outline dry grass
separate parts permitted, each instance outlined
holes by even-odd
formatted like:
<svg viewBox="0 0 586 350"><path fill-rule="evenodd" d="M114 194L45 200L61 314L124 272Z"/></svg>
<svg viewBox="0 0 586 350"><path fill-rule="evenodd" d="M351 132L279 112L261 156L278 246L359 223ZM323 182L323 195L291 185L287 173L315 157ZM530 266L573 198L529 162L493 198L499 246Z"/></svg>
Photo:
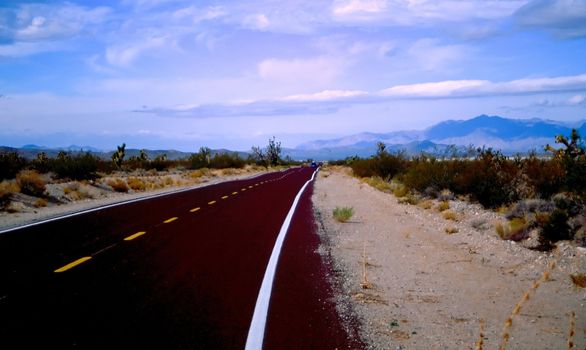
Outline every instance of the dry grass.
<svg viewBox="0 0 586 350"><path fill-rule="evenodd" d="M454 227L446 227L445 229L445 233L449 235L454 234L459 232L458 228Z"/></svg>
<svg viewBox="0 0 586 350"><path fill-rule="evenodd" d="M16 193L20 193L20 188L16 182L17 181L4 181L0 182L0 208L4 208L8 206L10 202L11 197Z"/></svg>
<svg viewBox="0 0 586 350"><path fill-rule="evenodd" d="M528 301L532 292L534 293L539 288L541 284L549 280L551 273L556 265L555 261L552 261L545 270L539 280L535 281L529 289L524 293L522 297L513 309L511 313L506 320L503 329L499 350L505 350L508 342L510 338L510 330L513 325L513 318L520 313L522 307L524 303Z"/></svg>
<svg viewBox="0 0 586 350"><path fill-rule="evenodd" d="M441 201L436 208L439 212L442 212L448 210L450 207L449 201Z"/></svg>
<svg viewBox="0 0 586 350"><path fill-rule="evenodd" d="M570 275L571 280L574 285L582 288L586 288L586 274L584 273L578 273Z"/></svg>
<svg viewBox="0 0 586 350"><path fill-rule="evenodd" d="M128 177L127 182L128 186L134 191L145 191L147 187L146 183L141 179L136 177Z"/></svg>
<svg viewBox="0 0 586 350"><path fill-rule="evenodd" d="M16 176L16 182L20 188L20 190L22 193L38 197L42 196L46 190L46 186L45 182L42 177L37 171L33 170L21 170Z"/></svg>
<svg viewBox="0 0 586 350"><path fill-rule="evenodd" d="M476 343L475 350L483 350L484 340L484 330L485 324L484 320L480 320L480 328L479 335L478 339Z"/></svg>
<svg viewBox="0 0 586 350"><path fill-rule="evenodd" d="M522 218L514 218L506 223L499 222L495 225L495 229L497 233L502 239L507 240L512 240L510 239L516 240L520 238L523 234L527 227L527 222Z"/></svg>
<svg viewBox="0 0 586 350"><path fill-rule="evenodd" d="M442 212L442 217L447 220L456 221L458 221L458 216L454 211L450 210L446 210Z"/></svg>
<svg viewBox="0 0 586 350"><path fill-rule="evenodd" d="M38 198L33 204L36 208L46 207L48 205L48 201L46 199L42 198Z"/></svg>
<svg viewBox="0 0 586 350"><path fill-rule="evenodd" d="M569 321L569 326L568 337L567 346L568 350L572 350L575 346L574 342L575 328L575 322L576 316L574 311L573 310L570 314Z"/></svg>
<svg viewBox="0 0 586 350"><path fill-rule="evenodd" d="M369 177L367 178L362 178L362 182L363 181L372 187L380 191L384 192L389 193L392 191L392 187L391 183L388 182L379 177Z"/></svg>
<svg viewBox="0 0 586 350"><path fill-rule="evenodd" d="M431 209L433 206L433 201L431 200L424 200L419 203L418 206L426 210Z"/></svg>
<svg viewBox="0 0 586 350"><path fill-rule="evenodd" d="M124 192L122 193L128 192L129 188L127 184L123 179L119 178L115 178L108 180L107 183L114 191L119 192Z"/></svg>
<svg viewBox="0 0 586 350"><path fill-rule="evenodd" d="M408 188L405 186L401 184L396 184L393 188L392 190L394 195L398 198L401 198L406 196L409 192Z"/></svg>
<svg viewBox="0 0 586 350"><path fill-rule="evenodd" d="M347 222L353 215L355 210L351 207L337 207L333 209L333 216L336 221L343 223Z"/></svg>

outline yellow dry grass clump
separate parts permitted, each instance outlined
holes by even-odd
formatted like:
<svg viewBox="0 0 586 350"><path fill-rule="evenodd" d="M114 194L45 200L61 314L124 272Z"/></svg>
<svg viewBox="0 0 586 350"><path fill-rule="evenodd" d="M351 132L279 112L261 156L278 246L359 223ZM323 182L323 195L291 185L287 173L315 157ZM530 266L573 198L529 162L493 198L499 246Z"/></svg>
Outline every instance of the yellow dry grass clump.
<svg viewBox="0 0 586 350"><path fill-rule="evenodd" d="M108 179L107 183L114 191L119 192L128 192L129 188L127 184L123 179L119 178Z"/></svg>
<svg viewBox="0 0 586 350"><path fill-rule="evenodd" d="M145 191L147 187L146 183L141 179L137 177L128 177L127 181L128 186L134 191Z"/></svg>
<svg viewBox="0 0 586 350"><path fill-rule="evenodd" d="M46 189L46 185L44 180L38 172L34 170L21 170L16 176L16 182L20 188L20 190L22 193L38 197L43 195Z"/></svg>
<svg viewBox="0 0 586 350"><path fill-rule="evenodd" d="M448 201L442 201L438 204L437 209L440 213L441 212L448 210L450 207L450 205Z"/></svg>
<svg viewBox="0 0 586 350"><path fill-rule="evenodd" d="M446 210L442 212L442 217L447 220L456 221L458 221L458 217L456 213L454 211L450 210Z"/></svg>

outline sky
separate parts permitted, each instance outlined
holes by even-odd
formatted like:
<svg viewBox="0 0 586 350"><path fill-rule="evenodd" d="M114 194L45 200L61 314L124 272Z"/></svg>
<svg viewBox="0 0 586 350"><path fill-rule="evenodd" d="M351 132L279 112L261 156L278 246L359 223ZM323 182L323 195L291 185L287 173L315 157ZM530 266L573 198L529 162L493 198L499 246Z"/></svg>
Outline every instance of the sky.
<svg viewBox="0 0 586 350"><path fill-rule="evenodd" d="M111 150L124 141L129 148L174 149L196 152L201 146L247 151L254 145L265 145L273 135L287 148L312 140L333 138L357 133L423 129L447 119L468 119L483 114L515 118L542 118L568 123L586 119L586 0L443 0L314 0L188 1L184 0L56 1L1 1L0 8L0 145L19 147L28 143L58 148L76 144Z"/></svg>

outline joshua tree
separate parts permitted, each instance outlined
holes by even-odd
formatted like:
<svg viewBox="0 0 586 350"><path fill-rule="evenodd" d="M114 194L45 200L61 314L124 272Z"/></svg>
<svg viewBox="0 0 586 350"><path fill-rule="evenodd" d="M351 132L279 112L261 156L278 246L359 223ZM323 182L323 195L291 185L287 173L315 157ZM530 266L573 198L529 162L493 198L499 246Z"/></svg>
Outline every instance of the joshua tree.
<svg viewBox="0 0 586 350"><path fill-rule="evenodd" d="M117 150L112 156L112 160L116 166L119 170L122 166L124 160L125 154L125 148L126 146L124 142L121 146L117 146Z"/></svg>

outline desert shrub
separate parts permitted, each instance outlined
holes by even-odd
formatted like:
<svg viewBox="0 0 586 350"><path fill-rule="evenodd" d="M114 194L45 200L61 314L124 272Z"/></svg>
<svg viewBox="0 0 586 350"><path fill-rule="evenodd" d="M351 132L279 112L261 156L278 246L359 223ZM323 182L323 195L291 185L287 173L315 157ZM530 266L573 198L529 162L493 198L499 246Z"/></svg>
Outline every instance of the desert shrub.
<svg viewBox="0 0 586 350"><path fill-rule="evenodd" d="M574 236L574 240L577 245L581 247L586 247L586 226L581 226L576 232Z"/></svg>
<svg viewBox="0 0 586 350"><path fill-rule="evenodd" d="M378 176L374 176L376 177L364 178L363 181L365 182L369 185L378 190L384 192L390 193L392 190L392 186L389 182L384 180L380 177Z"/></svg>
<svg viewBox="0 0 586 350"><path fill-rule="evenodd" d="M0 153L0 180L7 179L14 179L18 172L26 167L27 163L26 159L22 157L16 152L8 152L6 153Z"/></svg>
<svg viewBox="0 0 586 350"><path fill-rule="evenodd" d="M526 221L521 218L514 218L503 224L502 222L497 223L495 227L497 233L501 238L501 239L518 241L519 240L526 238L528 230L528 226Z"/></svg>
<svg viewBox="0 0 586 350"><path fill-rule="evenodd" d="M447 220L458 221L458 217L456 213L454 211L450 210L446 210L442 212L442 217Z"/></svg>
<svg viewBox="0 0 586 350"><path fill-rule="evenodd" d="M586 274L582 273L577 273L570 275L572 282L575 285L582 288L586 288Z"/></svg>
<svg viewBox="0 0 586 350"><path fill-rule="evenodd" d="M354 209L351 207L337 207L333 209L333 216L335 220L342 223L346 222L352 217L354 213Z"/></svg>
<svg viewBox="0 0 586 350"><path fill-rule="evenodd" d="M39 197L43 195L46 189L46 185L43 179L36 170L21 170L16 176L16 181L22 193L34 196Z"/></svg>
<svg viewBox="0 0 586 350"><path fill-rule="evenodd" d="M400 183L393 183L392 186L392 191L394 195L398 198L401 198L407 196L408 193L410 192L408 188L402 184Z"/></svg>
<svg viewBox="0 0 586 350"><path fill-rule="evenodd" d="M521 166L523 174L525 174L529 184L534 188L534 190L538 197L546 199L550 197L554 194L560 191L565 181L565 173L562 162L557 159L539 159L533 154L532 154L523 161Z"/></svg>
<svg viewBox="0 0 586 350"><path fill-rule="evenodd" d="M557 208L550 214L549 218L542 228L542 238L549 242L556 242L560 240L565 240L573 238L572 233L568 224L569 217L567 211Z"/></svg>
<svg viewBox="0 0 586 350"><path fill-rule="evenodd" d="M11 199L14 194L20 192L20 189L16 181L4 181L0 182L0 208L6 208L9 204Z"/></svg>
<svg viewBox="0 0 586 350"><path fill-rule="evenodd" d="M38 198L34 203L33 205L37 208L46 207L48 205L48 201L44 198Z"/></svg>
<svg viewBox="0 0 586 350"><path fill-rule="evenodd" d="M107 183L114 191L119 192L128 192L129 188L126 182L122 179L118 178L114 178L107 181Z"/></svg>
<svg viewBox="0 0 586 350"><path fill-rule="evenodd" d="M52 170L51 169L51 162L49 158L45 152L42 152L38 153L36 158L31 162L30 167L35 170L42 174L47 173Z"/></svg>
<svg viewBox="0 0 586 350"><path fill-rule="evenodd" d="M437 209L440 213L441 212L448 210L450 207L449 201L442 201L438 204Z"/></svg>
<svg viewBox="0 0 586 350"><path fill-rule="evenodd" d="M445 231L445 233L449 235L454 234L459 232L458 228L454 227L446 227L444 231Z"/></svg>
<svg viewBox="0 0 586 350"><path fill-rule="evenodd" d="M402 204L419 205L422 199L420 195L411 192L407 192L405 196L399 198L398 201L401 205Z"/></svg>
<svg viewBox="0 0 586 350"><path fill-rule="evenodd" d="M433 206L433 201L431 200L427 200L420 202L418 205L422 208L428 210L426 209L431 209Z"/></svg>
<svg viewBox="0 0 586 350"><path fill-rule="evenodd" d="M168 160L166 154L161 154L157 156L151 161L147 162L144 163L145 169L149 169L147 170L153 169L157 171L161 171L166 170L170 168L174 165L174 161Z"/></svg>
<svg viewBox="0 0 586 350"><path fill-rule="evenodd" d="M73 180L89 180L98 178L97 171L102 161L97 157L89 153L80 154L73 156L63 152L56 158L52 160L52 169L59 178L65 179L65 178Z"/></svg>
<svg viewBox="0 0 586 350"><path fill-rule="evenodd" d="M146 185L144 181L142 179L135 177L130 177L127 179L127 183L130 188L135 191L143 191L146 189Z"/></svg>
<svg viewBox="0 0 586 350"><path fill-rule="evenodd" d="M211 158L210 163L210 168L218 169L235 168L239 169L244 167L246 163L243 159L239 157L237 153L229 154L231 153L218 153Z"/></svg>

